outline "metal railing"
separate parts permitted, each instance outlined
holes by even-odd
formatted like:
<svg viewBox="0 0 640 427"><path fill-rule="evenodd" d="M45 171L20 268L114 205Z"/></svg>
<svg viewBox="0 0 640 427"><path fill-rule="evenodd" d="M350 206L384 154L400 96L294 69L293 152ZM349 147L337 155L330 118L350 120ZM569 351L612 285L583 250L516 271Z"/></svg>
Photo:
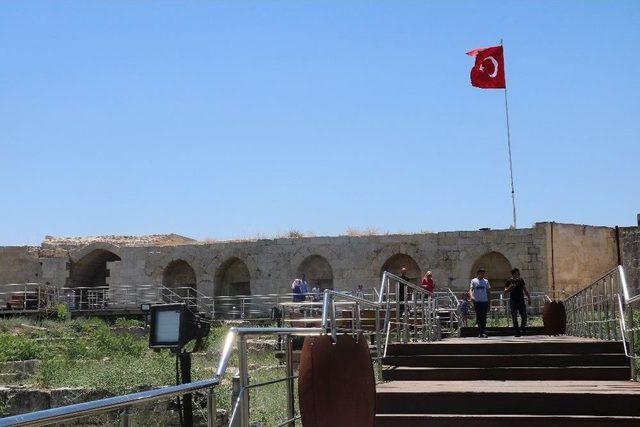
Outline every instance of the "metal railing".
<svg viewBox="0 0 640 427"><path fill-rule="evenodd" d="M63 304L71 311L94 311L117 310L132 310L139 309L140 304L149 303L161 302L158 296L159 289L154 285L150 284L138 284L131 285L84 287L63 287L57 289L57 300L58 304Z"/></svg>
<svg viewBox="0 0 640 427"><path fill-rule="evenodd" d="M166 303L185 303L191 310L214 318L214 299L191 287L183 287L171 288L161 285L148 283L129 285L81 287L57 287L49 284L31 283L24 284L14 284L0 285L0 311L4 312L52 310L59 305L64 305L70 312L102 312L112 310L139 310L141 304Z"/></svg>
<svg viewBox="0 0 640 427"><path fill-rule="evenodd" d="M489 317L488 322L490 326L502 326L506 323L512 326L510 301L509 297L500 292L498 298L492 298L490 306ZM546 292L530 291L530 298L526 306L526 312L529 317L536 316L541 317L543 313L545 303L552 300Z"/></svg>
<svg viewBox="0 0 640 427"><path fill-rule="evenodd" d="M156 286L157 292L156 300L167 303L183 303L193 312L213 318L215 315L215 306L214 299L208 296L194 288L189 286L170 288L162 285Z"/></svg>
<svg viewBox="0 0 640 427"><path fill-rule="evenodd" d="M377 300L373 301L341 292L325 290L321 306L319 327L276 327L231 328L227 335L215 373L212 379L173 386L56 408L0 419L0 427L11 426L37 426L66 421L119 409L124 410L123 424L128 426L128 409L135 405L170 398L203 390L208 390L207 399L208 427L216 427L216 415L215 387L219 385L225 375L235 346L238 354L238 365L239 391L233 404L230 426L248 427L250 418L249 391L253 388L285 381L287 385L287 398L286 419L280 425L294 426L299 416L296 411L294 387L297 376L294 372L292 336L330 334L335 338L338 333L350 333L357 335L367 330L362 315L364 310L374 310L375 324L373 329L376 358L380 364L393 330L400 341L405 342L411 339L438 339L439 335L427 333L436 328L436 308L433 297L423 289L392 274L384 272ZM250 384L247 344L247 336L269 336L285 337L285 376L279 379ZM350 318L346 319L338 315L347 306L351 311ZM395 297L400 294L400 286L405 287L405 301ZM316 302L298 303L301 310Z"/></svg>
<svg viewBox="0 0 640 427"><path fill-rule="evenodd" d="M583 289L564 300L564 304L567 316L567 334L569 335L607 340L619 340L623 343L625 354L630 358L632 380L636 375L635 370L636 360L640 358L636 347L637 337L640 327L636 321L634 313L640 301L640 292L629 289L623 266L617 266Z"/></svg>
<svg viewBox="0 0 640 427"><path fill-rule="evenodd" d="M57 301L56 295L56 288L48 284L34 283L24 283L22 284L8 284L0 285L0 310L12 310L29 311L46 310L54 307Z"/></svg>
<svg viewBox="0 0 640 427"><path fill-rule="evenodd" d="M272 320L272 314L271 310L274 306L287 305L295 301L294 297L301 298L309 302L318 302L322 300L323 296L323 291L316 293L312 292L301 294L287 293L275 294L242 295L216 296L212 298L215 304L215 318L222 320L246 320L259 322ZM376 300L378 291L374 287L373 292L364 292L364 299ZM348 294L354 294L350 291L344 291Z"/></svg>

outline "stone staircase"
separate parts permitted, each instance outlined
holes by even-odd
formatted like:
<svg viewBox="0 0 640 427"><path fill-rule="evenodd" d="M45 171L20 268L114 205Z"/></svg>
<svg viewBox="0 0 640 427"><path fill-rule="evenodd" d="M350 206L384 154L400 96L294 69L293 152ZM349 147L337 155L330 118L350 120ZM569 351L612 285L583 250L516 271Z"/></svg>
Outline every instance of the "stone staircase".
<svg viewBox="0 0 640 427"><path fill-rule="evenodd" d="M384 361L383 378L388 382L378 385L376 426L380 427L393 426L475 426L595 426L640 425L640 385L630 381L630 368L621 343L568 337L528 336L524 337L457 338L431 343L390 344Z"/></svg>
<svg viewBox="0 0 640 427"><path fill-rule="evenodd" d="M493 337L500 336L513 336L515 332L514 328L504 327L487 327L486 332L489 336ZM478 331L477 327L461 327L459 330L459 337L478 337ZM526 336L541 335L545 334L543 327L526 327Z"/></svg>

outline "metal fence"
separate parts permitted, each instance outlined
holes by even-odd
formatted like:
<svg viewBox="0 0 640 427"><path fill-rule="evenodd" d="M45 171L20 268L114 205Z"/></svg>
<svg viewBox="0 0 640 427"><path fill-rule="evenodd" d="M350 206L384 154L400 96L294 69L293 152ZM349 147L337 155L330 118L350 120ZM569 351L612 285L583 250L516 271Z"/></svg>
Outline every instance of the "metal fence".
<svg viewBox="0 0 640 427"><path fill-rule="evenodd" d="M49 284L31 283L24 284L12 284L0 285L0 312L33 312L53 310L60 305L73 312L138 311L141 304L166 303L184 303L192 310L210 317L214 317L214 298L208 296L191 287L168 288L162 285L145 283L113 286L75 287L57 287Z"/></svg>
<svg viewBox="0 0 640 427"><path fill-rule="evenodd" d="M432 340L439 339L437 319L437 308L433 296L421 288L389 273L384 273L376 301L326 289L321 302L301 302L291 304L290 308L302 314L319 303L319 327L275 327L231 328L226 338L215 374L212 379L83 403L0 419L0 427L11 426L38 426L67 421L91 415L101 414L115 410L124 410L123 425L129 425L128 410L135 405L166 399L203 390L207 391L207 426L216 426L215 390L226 374L229 362L235 350L238 356L238 366L239 390L232 406L230 425L244 427L250 426L249 391L254 388L285 381L287 388L287 404L283 411L285 418L280 425L294 426L301 415L296 411L295 392L295 374L293 362L293 336L331 334L334 338L339 333L349 333L357 336L361 333L372 336L375 359L379 365L388 344L395 341L406 342L410 340ZM247 344L247 336L279 336L279 345L285 348L285 375L281 378L261 383L250 383ZM396 298L402 285L412 296L403 301ZM362 321L366 311L374 311L373 326ZM342 317L340 313L347 310L351 312L348 318ZM316 315L310 318L316 322Z"/></svg>
<svg viewBox="0 0 640 427"><path fill-rule="evenodd" d="M629 288L623 266L617 266L595 281L580 291L567 298L564 302L567 315L567 334L569 335L607 340L619 340L623 343L625 354L631 359L632 378L636 376L635 369L636 361L639 357L640 351L637 346L640 328L637 316L640 300L640 292Z"/></svg>
<svg viewBox="0 0 640 427"><path fill-rule="evenodd" d="M25 283L21 284L10 284L0 285L0 311L5 310L34 311L48 309L54 307L57 302L57 289L51 285L36 283Z"/></svg>

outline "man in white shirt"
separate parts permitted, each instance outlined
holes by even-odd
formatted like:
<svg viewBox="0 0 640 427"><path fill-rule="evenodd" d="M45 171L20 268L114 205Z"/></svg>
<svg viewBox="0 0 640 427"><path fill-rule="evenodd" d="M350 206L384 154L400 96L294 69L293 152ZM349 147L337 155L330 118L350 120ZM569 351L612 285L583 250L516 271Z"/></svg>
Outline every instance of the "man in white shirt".
<svg viewBox="0 0 640 427"><path fill-rule="evenodd" d="M472 301L476 315L476 321L479 333L478 337L487 338L486 331L486 323L490 300L490 286L489 282L485 277L486 272L484 268L479 268L477 271L477 277L471 280L469 293L471 301Z"/></svg>

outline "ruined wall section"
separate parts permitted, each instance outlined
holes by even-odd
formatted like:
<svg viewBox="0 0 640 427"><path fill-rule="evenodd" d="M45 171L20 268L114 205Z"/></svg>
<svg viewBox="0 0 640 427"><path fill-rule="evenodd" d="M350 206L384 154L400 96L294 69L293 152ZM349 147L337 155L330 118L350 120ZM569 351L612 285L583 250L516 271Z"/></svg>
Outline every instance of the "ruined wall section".
<svg viewBox="0 0 640 427"><path fill-rule="evenodd" d="M570 295L582 289L616 266L618 262L618 252L615 228L583 225L551 223L544 223L539 225L546 227L548 253L547 258L549 263L548 278L551 290L562 290Z"/></svg>
<svg viewBox="0 0 640 427"><path fill-rule="evenodd" d="M9 284L20 283L37 282L41 281L42 270L38 256L38 247L33 247L23 246L21 247L0 247L0 285Z"/></svg>
<svg viewBox="0 0 640 427"><path fill-rule="evenodd" d="M623 264L624 264L627 281L631 294L636 295L640 294L640 227L630 227L621 230L623 247Z"/></svg>
<svg viewBox="0 0 640 427"><path fill-rule="evenodd" d="M531 290L547 291L553 287L571 292L581 288L617 264L615 233L613 228L551 223L538 223L532 228L497 230L463 231L401 235L351 236L268 239L244 241L204 243L156 244L129 238L118 240L113 238L104 242L94 238L86 245L75 245L75 241L62 241L64 247L57 247L50 238L41 248L0 248L0 283L33 281L48 282L57 286L67 286L73 265L98 250L109 251L121 260L109 260L107 283L113 289L162 284L167 265L178 260L184 260L195 272L198 290L207 295L213 295L227 268L241 261L249 272L251 294L288 293L292 281L298 274L306 259L322 257L330 267L334 290L354 290L360 283L368 289L379 286L383 266L393 257L402 254L402 264L406 259L423 275L431 269L438 288L448 287L457 291L466 290L475 267L485 259L505 259L501 267L518 267ZM635 253L633 243L625 243L625 253Z"/></svg>
<svg viewBox="0 0 640 427"><path fill-rule="evenodd" d="M110 285L162 283L164 270L172 261L184 260L194 269L199 291L212 296L226 266L237 258L246 264L250 277L250 287L253 294L281 293L289 291L290 284L297 275L300 267L308 257L320 256L327 260L333 274L333 285L335 290L353 290L360 283L368 289L379 286L383 266L388 259L397 254L404 254L415 260L423 275L428 270L432 271L438 287L450 287L455 290L466 290L472 274L471 268L478 258L489 252L499 252L507 258L512 266L518 266L533 290L546 289L544 269L544 234L534 229L436 233L432 234L369 236L353 237L346 236L332 237L297 238L157 247L129 247L121 248L122 259L117 270L111 269Z"/></svg>

